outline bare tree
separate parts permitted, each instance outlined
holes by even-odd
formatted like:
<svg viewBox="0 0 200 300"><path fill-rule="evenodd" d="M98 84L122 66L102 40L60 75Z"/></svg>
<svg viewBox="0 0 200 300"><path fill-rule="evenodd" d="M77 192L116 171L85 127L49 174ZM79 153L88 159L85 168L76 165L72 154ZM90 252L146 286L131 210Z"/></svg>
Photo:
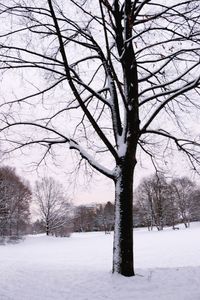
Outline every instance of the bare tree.
<svg viewBox="0 0 200 300"><path fill-rule="evenodd" d="M142 225L147 226L149 231L152 230L154 225L155 225L154 221L155 219L155 215L153 203L152 198L152 191L151 182L149 179L145 178L141 181L141 182L136 190L135 189L134 196L134 206L138 207L140 219L142 221L140 221Z"/></svg>
<svg viewBox="0 0 200 300"><path fill-rule="evenodd" d="M154 208L154 210L155 224L158 230L163 230L164 226L166 223L166 218L168 206L168 186L164 176L159 176L156 174L152 179L152 184L153 194L152 201Z"/></svg>
<svg viewBox="0 0 200 300"><path fill-rule="evenodd" d="M31 191L29 185L22 180L16 173L14 169L9 167L1 167L0 170L0 235L9 235L9 236L22 234L26 233L26 226L29 224L30 220L29 218L30 214Z"/></svg>
<svg viewBox="0 0 200 300"><path fill-rule="evenodd" d="M37 220L33 222L31 227L30 232L32 234L40 234L45 232L46 228L45 229L45 224L41 219L37 219Z"/></svg>
<svg viewBox="0 0 200 300"><path fill-rule="evenodd" d="M176 195L174 192L174 188L170 181L167 186L166 192L166 196L167 202L165 216L166 214L166 225L171 226L175 231L175 229L179 229L179 227L176 227L176 224L180 223L181 221L179 217L178 207L177 202Z"/></svg>
<svg viewBox="0 0 200 300"><path fill-rule="evenodd" d="M186 228L189 227L192 214L193 206L193 198L195 190L195 185L190 179L186 177L181 177L183 178L179 178L172 180L172 184L173 192L175 197L178 210L179 214L179 217L184 224Z"/></svg>
<svg viewBox="0 0 200 300"><path fill-rule="evenodd" d="M81 205L74 208L74 215L73 219L74 227L74 231L80 232L84 232L93 231L97 228L95 228L96 214L96 205L92 204L94 205Z"/></svg>
<svg viewBox="0 0 200 300"><path fill-rule="evenodd" d="M200 221L200 190L199 186L196 186L195 190L192 193L192 206L190 210L191 214L190 217L192 222L193 221Z"/></svg>
<svg viewBox="0 0 200 300"><path fill-rule="evenodd" d="M1 70L9 72L3 73L6 79L17 70L22 77L24 85L23 93L14 92L14 98L8 99L2 106L2 134L16 149L26 145L37 144L44 148L43 159L57 144L68 144L69 148L79 153L81 158L96 170L111 179L115 186L115 222L113 271L128 276L134 275L133 260L132 204L133 194L133 176L137 160L136 156L142 151L149 156L153 163L157 167L155 158L163 160L163 155L177 149L183 152L196 171L199 161L198 151L199 141L195 129L192 135L188 135L184 119L193 108L200 108L198 103L200 78L199 61L200 48L199 41L199 1L195 0L186 1L128 0L100 0L96 2L81 0L75 1L41 0L39 6L37 0L12 0L0 4L0 13L3 24L6 19L6 26L2 25L0 46ZM25 140L16 129L26 125L28 129L34 126L35 130ZM40 106L40 116L34 117L33 108ZM71 134L68 126L70 112ZM30 104L32 112L27 116ZM4 97L8 96L6 91ZM12 134L14 130L15 139Z"/></svg>
<svg viewBox="0 0 200 300"><path fill-rule="evenodd" d="M110 233L111 230L113 230L114 224L114 206L109 200L104 207L104 214L103 219L104 223L105 233Z"/></svg>
<svg viewBox="0 0 200 300"><path fill-rule="evenodd" d="M96 225L98 230L104 230L105 232L105 234L109 234L114 227L114 204L109 201L105 204L101 204L97 205L96 210Z"/></svg>
<svg viewBox="0 0 200 300"><path fill-rule="evenodd" d="M171 202L169 201L170 197L169 192L169 186L164 176L159 174L155 174L142 180L136 191L135 196L137 203L141 211L141 214L143 218L144 224L147 225L149 230L156 226L157 230L162 230L167 223L168 213L171 208L170 206Z"/></svg>
<svg viewBox="0 0 200 300"><path fill-rule="evenodd" d="M41 181L37 181L35 185L34 196L35 200L38 205L40 217L45 224L46 230L46 235L52 234L64 236L62 235L69 235L70 223L70 204L69 202L64 194L63 188L61 184L57 182L51 177L44 177Z"/></svg>
<svg viewBox="0 0 200 300"><path fill-rule="evenodd" d="M105 231L105 233L110 233L111 230L113 230L114 224L114 205L110 202L105 203L107 204L94 204L96 203L85 205L81 205L74 208L74 215L73 219L74 223L74 230L79 232L92 231Z"/></svg>
<svg viewBox="0 0 200 300"><path fill-rule="evenodd" d="M177 178L173 179L169 182L167 182L165 177L163 176L154 175L143 179L140 184L136 190L135 195L136 206L139 210L139 217L142 224L146 226L150 229L154 226L156 226L158 230L162 230L164 226L172 226L173 229L176 229L175 225L178 223L184 223L185 227L189 227L190 220L198 220L199 208L199 191L195 183L186 177Z"/></svg>

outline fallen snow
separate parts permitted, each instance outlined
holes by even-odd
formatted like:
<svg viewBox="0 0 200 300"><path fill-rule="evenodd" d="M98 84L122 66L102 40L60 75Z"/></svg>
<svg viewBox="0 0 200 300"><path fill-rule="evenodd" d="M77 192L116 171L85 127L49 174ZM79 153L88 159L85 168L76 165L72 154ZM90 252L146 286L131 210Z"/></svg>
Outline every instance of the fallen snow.
<svg viewBox="0 0 200 300"><path fill-rule="evenodd" d="M112 248L112 235L106 235L102 233L88 233L74 234L69 238L61 238L47 237L43 235L28 236L25 241L14 245L0 246L0 300L44 300L48 299L61 300L147 300L200 300L200 287L199 283L200 273L200 223L193 223L189 229L172 230L168 228L162 232L149 232L145 229L134 230L136 277L128 278L111 274Z"/></svg>

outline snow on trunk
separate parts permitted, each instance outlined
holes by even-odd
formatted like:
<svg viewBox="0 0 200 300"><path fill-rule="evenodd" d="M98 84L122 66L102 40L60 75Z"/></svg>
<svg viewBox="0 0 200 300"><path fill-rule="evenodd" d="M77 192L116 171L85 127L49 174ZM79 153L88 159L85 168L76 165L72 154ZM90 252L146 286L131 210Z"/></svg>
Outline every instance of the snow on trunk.
<svg viewBox="0 0 200 300"><path fill-rule="evenodd" d="M125 276L134 276L133 257L133 218L132 213L133 191L133 172L134 168L130 167L131 165L126 164L120 170L117 178L115 182L115 227L114 231L113 256L113 272L121 274Z"/></svg>

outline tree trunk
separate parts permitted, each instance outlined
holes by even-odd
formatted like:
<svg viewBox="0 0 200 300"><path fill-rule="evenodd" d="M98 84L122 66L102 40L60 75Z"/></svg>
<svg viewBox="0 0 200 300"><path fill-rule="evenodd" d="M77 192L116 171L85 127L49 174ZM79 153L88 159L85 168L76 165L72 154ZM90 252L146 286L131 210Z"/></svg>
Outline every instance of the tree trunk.
<svg viewBox="0 0 200 300"><path fill-rule="evenodd" d="M125 164L120 170L119 175L115 181L115 226L114 231L113 268L113 272L115 272L125 276L134 276L133 251L133 196L133 175L134 167L131 167L132 164Z"/></svg>
<svg viewBox="0 0 200 300"><path fill-rule="evenodd" d="M46 226L46 235L49 236L49 223L47 221Z"/></svg>

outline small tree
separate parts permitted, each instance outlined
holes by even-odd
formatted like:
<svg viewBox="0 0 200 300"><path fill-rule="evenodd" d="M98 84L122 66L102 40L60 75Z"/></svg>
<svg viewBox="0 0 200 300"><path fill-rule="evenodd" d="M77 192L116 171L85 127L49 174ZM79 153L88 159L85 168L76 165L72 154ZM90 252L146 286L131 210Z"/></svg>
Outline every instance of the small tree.
<svg viewBox="0 0 200 300"><path fill-rule="evenodd" d="M53 178L49 177L44 177L41 181L37 181L35 185L34 194L34 198L38 206L39 213L42 220L45 224L46 230L46 235L52 234L64 236L68 236L70 232L70 204L65 195L63 189L62 185L54 180Z"/></svg>

